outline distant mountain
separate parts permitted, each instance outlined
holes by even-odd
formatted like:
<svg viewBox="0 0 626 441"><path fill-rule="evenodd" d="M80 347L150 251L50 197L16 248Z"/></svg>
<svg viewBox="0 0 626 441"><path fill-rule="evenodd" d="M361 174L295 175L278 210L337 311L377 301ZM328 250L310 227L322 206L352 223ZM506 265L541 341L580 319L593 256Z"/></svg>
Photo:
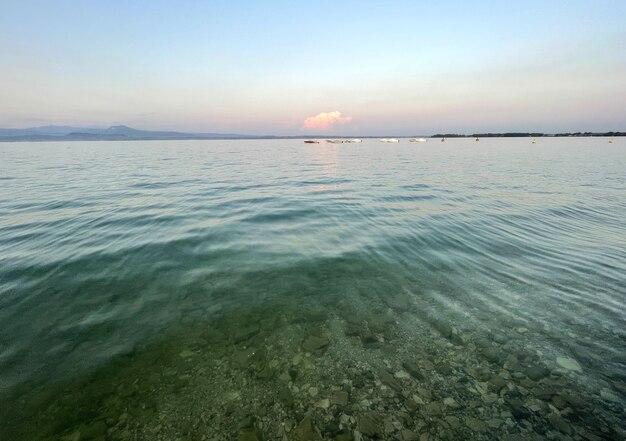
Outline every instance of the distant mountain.
<svg viewBox="0 0 626 441"><path fill-rule="evenodd" d="M0 128L0 137L11 136L25 136L32 135L55 136L67 134L78 129L74 127L68 126L41 126L43 127L38 127L19 129L6 129Z"/></svg>
<svg viewBox="0 0 626 441"><path fill-rule="evenodd" d="M105 128L87 128L67 126L47 126L19 129L0 129L0 141L48 141L81 140L177 140L210 139L252 139L275 138L271 136L261 136L234 134L208 133L188 133L172 131L152 131L135 129L124 125L118 125Z"/></svg>

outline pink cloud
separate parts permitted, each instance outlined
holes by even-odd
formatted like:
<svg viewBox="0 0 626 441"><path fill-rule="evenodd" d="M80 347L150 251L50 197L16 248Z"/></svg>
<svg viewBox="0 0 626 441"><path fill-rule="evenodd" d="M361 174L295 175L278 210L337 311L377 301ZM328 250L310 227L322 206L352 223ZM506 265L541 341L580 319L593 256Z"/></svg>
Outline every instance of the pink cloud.
<svg viewBox="0 0 626 441"><path fill-rule="evenodd" d="M344 124L348 123L352 121L352 117L342 116L341 112L337 111L327 112L320 113L315 116L309 117L305 119L303 127L306 129L322 129L331 127L337 124Z"/></svg>

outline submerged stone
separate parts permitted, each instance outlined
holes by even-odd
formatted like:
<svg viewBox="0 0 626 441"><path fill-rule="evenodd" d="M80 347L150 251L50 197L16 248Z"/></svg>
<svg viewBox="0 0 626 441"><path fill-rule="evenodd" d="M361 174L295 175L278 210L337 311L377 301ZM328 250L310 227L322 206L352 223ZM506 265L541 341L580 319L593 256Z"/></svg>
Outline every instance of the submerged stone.
<svg viewBox="0 0 626 441"><path fill-rule="evenodd" d="M294 368L289 368L288 371L289 378L293 381L295 381L298 376L298 370Z"/></svg>
<svg viewBox="0 0 626 441"><path fill-rule="evenodd" d="M331 396L331 403L334 405L346 406L348 403L349 396L348 392L344 391L334 391Z"/></svg>
<svg viewBox="0 0 626 441"><path fill-rule="evenodd" d="M240 430L237 437L237 441L262 441L263 439L262 432L256 429L252 428L246 428L241 430Z"/></svg>
<svg viewBox="0 0 626 441"><path fill-rule="evenodd" d="M527 377L534 381L538 381L543 378L549 375L550 371L546 368L542 366L532 366L527 369L526 369L525 373Z"/></svg>
<svg viewBox="0 0 626 441"><path fill-rule="evenodd" d="M402 441L417 441L418 437L416 433L412 431L408 430L402 430L400 434L400 437Z"/></svg>
<svg viewBox="0 0 626 441"><path fill-rule="evenodd" d="M268 366L266 366L260 370L257 374L257 378L263 380L267 380L271 379L274 375L275 371Z"/></svg>
<svg viewBox="0 0 626 441"><path fill-rule="evenodd" d="M511 398L506 401L511 410L512 415L517 419L524 419L528 417L530 412L525 408L524 404L520 399L516 398Z"/></svg>
<svg viewBox="0 0 626 441"><path fill-rule="evenodd" d="M384 333L387 329L389 324L393 323L393 319L383 314L379 314L374 316L369 319L368 323L371 330L378 333Z"/></svg>
<svg viewBox="0 0 626 441"><path fill-rule="evenodd" d="M400 370L396 372L395 371L394 376L398 379L410 379L410 374L407 372L403 370Z"/></svg>
<svg viewBox="0 0 626 441"><path fill-rule="evenodd" d="M492 347L493 346L489 346L484 348L479 353L486 359L491 362L497 362L499 359L499 354L496 348Z"/></svg>
<svg viewBox="0 0 626 441"><path fill-rule="evenodd" d="M415 361L408 360L410 361L404 361L402 364L403 368L412 376L418 380L423 381L424 377L419 367Z"/></svg>
<svg viewBox="0 0 626 441"><path fill-rule="evenodd" d="M290 435L293 440L298 441L314 441L321 440L321 438L313 426L310 417L307 416L300 422L296 428L294 428Z"/></svg>
<svg viewBox="0 0 626 441"><path fill-rule="evenodd" d="M371 347L379 343L379 340L376 335L368 331L366 331L361 337L364 344Z"/></svg>
<svg viewBox="0 0 626 441"><path fill-rule="evenodd" d="M186 359L194 356L195 354L194 352L188 349L185 349L179 353L179 356L184 359Z"/></svg>
<svg viewBox="0 0 626 441"><path fill-rule="evenodd" d="M449 376L453 373L453 369L452 368L449 364L445 363L438 363L438 364L434 366L435 370L440 374L445 376Z"/></svg>
<svg viewBox="0 0 626 441"><path fill-rule="evenodd" d="M579 363L575 360L571 358L563 357L557 357L556 361L559 366L568 370L577 372L582 373L582 369Z"/></svg>
<svg viewBox="0 0 626 441"><path fill-rule="evenodd" d="M327 347L329 343L329 339L324 336L321 337L313 335L309 335L304 341L302 345L303 349L308 352L314 352L322 350Z"/></svg>
<svg viewBox="0 0 626 441"><path fill-rule="evenodd" d="M450 338L452 334L452 326L449 324L443 321L439 320L433 320L432 323L433 327L443 336L447 338Z"/></svg>
<svg viewBox="0 0 626 441"><path fill-rule="evenodd" d="M324 437L332 437L337 434L341 432L339 425L339 422L336 420L333 420L329 421L324 430Z"/></svg>
<svg viewBox="0 0 626 441"><path fill-rule="evenodd" d="M323 327L319 325L315 325L308 328L308 334L318 337L324 337L324 329Z"/></svg>
<svg viewBox="0 0 626 441"><path fill-rule="evenodd" d="M619 402L619 397L614 393L610 390L606 388L605 388L601 390L600 394L601 398L607 401L614 402Z"/></svg>
<svg viewBox="0 0 626 441"><path fill-rule="evenodd" d="M499 419L495 418L493 418L486 421L487 426L491 427L489 428L498 429L503 423L503 421Z"/></svg>
<svg viewBox="0 0 626 441"><path fill-rule="evenodd" d="M570 424L560 416L554 413L553 413L548 416L548 420L555 428L561 432L566 434L570 434L572 430Z"/></svg>
<svg viewBox="0 0 626 441"><path fill-rule="evenodd" d="M442 415L442 410L440 404L436 402L431 402L424 407L424 413L429 416L433 417L437 417Z"/></svg>
<svg viewBox="0 0 626 441"><path fill-rule="evenodd" d="M568 405L568 401L566 396L562 395L556 395L552 397L552 404L558 409L563 409Z"/></svg>
<svg viewBox="0 0 626 441"><path fill-rule="evenodd" d="M345 330L345 334L348 336L359 336L363 334L364 333L363 329L360 325L353 323L347 323Z"/></svg>
<svg viewBox="0 0 626 441"><path fill-rule="evenodd" d="M449 424L452 429L456 430L460 428L461 426L461 424L459 418L455 416L447 416L445 419L445 421Z"/></svg>
<svg viewBox="0 0 626 441"><path fill-rule="evenodd" d="M499 375L493 375L489 380L489 384L495 391L499 391L500 390L506 386L506 381Z"/></svg>
<svg viewBox="0 0 626 441"><path fill-rule="evenodd" d="M460 407L459 403L453 398L452 397L448 397L443 400L444 405L448 407L456 409Z"/></svg>
<svg viewBox="0 0 626 441"><path fill-rule="evenodd" d="M551 387L542 386L544 387L537 387L532 389L532 394L538 398L542 400L548 400L556 393L554 389Z"/></svg>
<svg viewBox="0 0 626 441"><path fill-rule="evenodd" d="M471 430L475 432L480 433L486 432L487 428L485 423L479 419L475 418L466 418L465 421L465 425Z"/></svg>
<svg viewBox="0 0 626 441"><path fill-rule="evenodd" d="M247 415L239 424L239 429L249 429L254 428L254 424L256 419L253 415Z"/></svg>
<svg viewBox="0 0 626 441"><path fill-rule="evenodd" d="M318 408L326 410L327 409L330 407L330 400L328 399L322 399L315 403L315 407Z"/></svg>
<svg viewBox="0 0 626 441"><path fill-rule="evenodd" d="M381 415L377 413L371 412L363 415L360 415L357 419L357 423L359 431L363 434L367 436L374 437L383 437L383 420Z"/></svg>
<svg viewBox="0 0 626 441"><path fill-rule="evenodd" d="M412 411L413 412L417 411L419 408L419 403L413 399L411 398L409 398L405 400L405 404L408 410Z"/></svg>
<svg viewBox="0 0 626 441"><path fill-rule="evenodd" d="M396 391L401 391L402 387L401 383L391 374L385 370L382 369L378 371L378 376L382 383Z"/></svg>

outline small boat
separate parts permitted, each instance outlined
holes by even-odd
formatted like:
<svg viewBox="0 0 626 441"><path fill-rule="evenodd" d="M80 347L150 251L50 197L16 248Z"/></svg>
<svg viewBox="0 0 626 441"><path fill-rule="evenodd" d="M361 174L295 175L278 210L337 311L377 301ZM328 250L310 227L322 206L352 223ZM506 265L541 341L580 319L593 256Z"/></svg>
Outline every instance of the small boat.
<svg viewBox="0 0 626 441"><path fill-rule="evenodd" d="M344 140L338 139L327 139L326 142L328 143L339 144L344 143Z"/></svg>
<svg viewBox="0 0 626 441"><path fill-rule="evenodd" d="M409 142L424 143L428 141L424 138L411 138L410 137Z"/></svg>
<svg viewBox="0 0 626 441"><path fill-rule="evenodd" d="M441 140L441 142L445 142L445 137L442 137Z"/></svg>
<svg viewBox="0 0 626 441"><path fill-rule="evenodd" d="M344 140L344 143L360 143L363 141L360 139L348 139Z"/></svg>
<svg viewBox="0 0 626 441"><path fill-rule="evenodd" d="M304 143L311 144L317 144L321 142L319 140L315 140L309 139L310 140L305 140Z"/></svg>
<svg viewBox="0 0 626 441"><path fill-rule="evenodd" d="M532 138L531 142L532 144L536 144L536 142L537 142L535 138Z"/></svg>
<svg viewBox="0 0 626 441"><path fill-rule="evenodd" d="M610 144L611 144L615 141L612 139L611 139L607 142Z"/></svg>
<svg viewBox="0 0 626 441"><path fill-rule="evenodd" d="M475 141L479 141L481 140L477 137L476 136Z"/></svg>
<svg viewBox="0 0 626 441"><path fill-rule="evenodd" d="M399 139L393 138L383 138L379 140L379 142L388 143L399 143L400 141Z"/></svg>

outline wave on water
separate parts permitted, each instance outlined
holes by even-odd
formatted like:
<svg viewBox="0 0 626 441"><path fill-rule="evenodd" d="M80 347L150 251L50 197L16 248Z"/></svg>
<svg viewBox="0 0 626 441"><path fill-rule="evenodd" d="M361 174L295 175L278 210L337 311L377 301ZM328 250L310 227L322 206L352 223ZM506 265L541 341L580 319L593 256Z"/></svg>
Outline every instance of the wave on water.
<svg viewBox="0 0 626 441"><path fill-rule="evenodd" d="M359 145L303 146L292 140L95 143L1 145L0 228L0 399L9 404L0 411L0 434L12 439L214 439L292 439L351 439L359 435L367 439L624 439L623 409L626 404L626 251L625 156L618 145L597 144L593 138L547 139L540 147L506 139L484 139L479 146L459 138L440 145L382 145L366 141Z"/></svg>

